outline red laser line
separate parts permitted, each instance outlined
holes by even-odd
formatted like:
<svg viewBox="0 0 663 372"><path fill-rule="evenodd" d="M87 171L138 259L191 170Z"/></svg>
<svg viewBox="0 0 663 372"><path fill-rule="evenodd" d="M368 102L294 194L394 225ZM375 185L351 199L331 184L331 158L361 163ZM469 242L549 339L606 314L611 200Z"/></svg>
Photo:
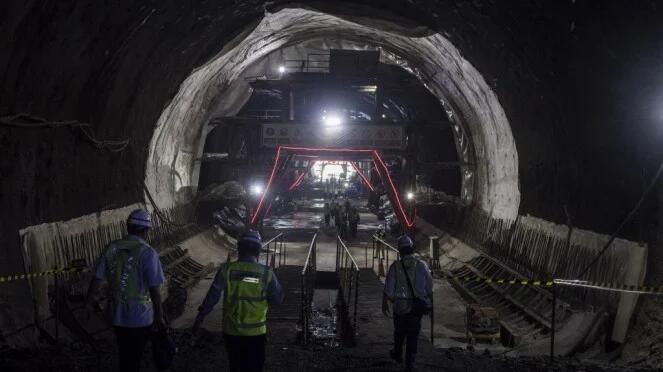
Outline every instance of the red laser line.
<svg viewBox="0 0 663 372"><path fill-rule="evenodd" d="M402 206L402 204L397 192L397 190L385 164L379 155L377 151L373 150L374 157L381 166L383 170L386 175L395 198L397 202L398 208L400 212L407 227L410 228L414 225L415 221L409 221L409 220Z"/></svg>
<svg viewBox="0 0 663 372"><path fill-rule="evenodd" d="M361 178L372 192L376 191L375 190L374 188L368 180L361 171L357 165L353 162L349 162Z"/></svg>
<svg viewBox="0 0 663 372"><path fill-rule="evenodd" d="M404 210L396 188L385 164L376 150L354 149L340 149L318 148L312 148L290 147L279 146L268 183L262 195L256 211L251 220L251 224L254 224L263 204L265 196L270 188L274 178L276 170L280 160L280 153L282 149L290 151L298 151L309 152L313 151L324 152L348 152L371 153L379 175L382 179L381 173L378 169L377 165L381 165L389 183L389 185L393 194L396 199L398 210L407 228L413 227L415 223L415 218L411 222L408 218Z"/></svg>
<svg viewBox="0 0 663 372"><path fill-rule="evenodd" d="M269 215L270 212L272 208L273 201L274 200L270 201L270 203L265 213L265 218L268 214Z"/></svg>
<svg viewBox="0 0 663 372"><path fill-rule="evenodd" d="M305 175L305 173L302 173L291 185L288 190L288 191L292 191L293 190L297 187L303 182L303 178Z"/></svg>
<svg viewBox="0 0 663 372"><path fill-rule="evenodd" d="M278 164L280 160L281 147L279 146L277 149L277 151L270 177L264 191L263 192L261 198L254 214L251 220L251 225L254 225L257 217L261 209L266 195L270 188L273 181Z"/></svg>

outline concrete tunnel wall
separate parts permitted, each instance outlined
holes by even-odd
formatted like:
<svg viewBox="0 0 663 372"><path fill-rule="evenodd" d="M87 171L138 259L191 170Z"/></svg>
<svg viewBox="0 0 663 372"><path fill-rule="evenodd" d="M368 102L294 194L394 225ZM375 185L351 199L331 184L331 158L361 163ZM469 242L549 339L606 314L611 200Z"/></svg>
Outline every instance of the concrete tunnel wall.
<svg viewBox="0 0 663 372"><path fill-rule="evenodd" d="M508 119L518 153L520 212L564 224L563 205L567 205L575 226L604 233L612 232L641 194L643 178L648 179L662 156L663 127L656 109L663 83L659 67L663 59L661 10L645 0L624 8L619 1L537 1L513 4L489 1L432 1L362 0L345 3L319 2L315 7L345 19L353 11L358 18L390 18L389 11L422 25L448 39L482 76L496 95ZM145 178L150 143L159 118L191 72L214 58L251 23L258 25L264 14L264 1L244 1L231 4L208 2L194 5L173 0L150 3L102 4L95 1L58 2L12 0L3 3L0 13L0 116L24 112L54 120L75 119L91 123L100 139L131 139L130 147L118 154L95 149L76 129L32 129L0 127L0 242L0 273L13 273L21 264L18 230L30 225L73 218L101 210L117 208L144 201L140 184ZM648 242L650 249L648 276L655 282L662 278L663 190L657 199L649 199L639 217L623 231L623 236ZM0 325L7 330L30 321L32 307L25 282L4 285L0 294ZM269 7L279 7L286 2L274 1ZM384 8L385 13L374 11L374 7Z"/></svg>
<svg viewBox="0 0 663 372"><path fill-rule="evenodd" d="M497 218L513 218L517 215L520 197L518 186L518 156L507 118L495 95L477 70L461 56L457 49L446 39L438 34L410 36L398 24L382 22L375 26L356 23L316 11L300 8L286 8L274 13L268 13L255 28L245 31L212 60L199 68L183 82L179 91L159 119L151 145L145 181L160 205L170 206L177 202L182 189L194 188L197 183L195 159L201 156L206 124L213 113L220 115L233 115L240 107L227 105L225 101L236 102L238 97L237 84L244 70L277 49L317 38L329 37L338 40L355 40L383 48L392 59L396 59L419 78L438 98L454 108L453 116L465 127L473 142L476 165L475 192L475 204Z"/></svg>

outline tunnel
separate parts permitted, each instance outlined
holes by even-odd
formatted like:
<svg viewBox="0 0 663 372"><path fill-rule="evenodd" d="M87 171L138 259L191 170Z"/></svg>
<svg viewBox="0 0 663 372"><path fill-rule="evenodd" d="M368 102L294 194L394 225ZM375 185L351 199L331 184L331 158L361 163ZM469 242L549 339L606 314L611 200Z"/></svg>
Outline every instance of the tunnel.
<svg viewBox="0 0 663 372"><path fill-rule="evenodd" d="M144 239L154 251L165 278L159 290L171 341L177 348L169 370L224 370L232 354L220 302L199 328L193 326L210 287L228 264L241 261L240 244L246 231L259 231L262 241L256 262L274 273L284 294L281 305L268 305L265 370L402 370L390 353L396 321L381 312L383 293L404 258L398 248L402 237L408 236L431 277L430 312L422 317L416 370L595 370L662 369L661 339L663 241L663 71L663 14L657 1L534 0L504 3L492 1L289 1L111 2L34 0L6 2L1 13L0 198L2 251L0 265L0 367L3 371L62 370L118 370L118 328L104 314L110 310L112 288L103 286L94 312L85 297L112 242L127 236L127 217L138 208L147 211L152 224ZM142 368L159 371L156 361L144 352Z"/></svg>

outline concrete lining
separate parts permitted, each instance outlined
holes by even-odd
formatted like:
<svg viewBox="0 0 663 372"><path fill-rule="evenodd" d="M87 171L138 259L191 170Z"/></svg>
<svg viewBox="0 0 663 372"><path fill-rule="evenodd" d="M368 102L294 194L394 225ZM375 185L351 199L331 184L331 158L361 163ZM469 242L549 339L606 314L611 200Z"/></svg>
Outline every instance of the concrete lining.
<svg viewBox="0 0 663 372"><path fill-rule="evenodd" d="M379 21L379 28L367 19L352 21L314 10L298 8L286 8L273 13L267 13L255 28L245 31L213 59L193 72L181 85L179 91L162 113L152 138L146 172L146 182L160 206L170 206L187 199L197 187L195 160L201 148L200 142L204 140L205 126L212 114L232 115L239 107L225 103L240 102L246 93L236 89L243 71L273 51L311 39L329 37L366 43L379 47L402 61L407 61L407 67L441 100L447 102L471 136L477 164L475 182L475 203L496 218L515 218L520 201L518 182L518 157L508 120L496 96L480 74L445 37L436 33L420 36L401 34L398 27L387 28L389 22Z"/></svg>

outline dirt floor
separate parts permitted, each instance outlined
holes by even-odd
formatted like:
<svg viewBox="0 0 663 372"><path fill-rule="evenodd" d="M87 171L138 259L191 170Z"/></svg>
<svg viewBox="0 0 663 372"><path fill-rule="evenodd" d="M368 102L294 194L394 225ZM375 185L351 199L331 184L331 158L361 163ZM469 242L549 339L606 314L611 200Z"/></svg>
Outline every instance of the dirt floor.
<svg viewBox="0 0 663 372"><path fill-rule="evenodd" d="M272 341L268 347L265 371L398 371L403 368L388 357L389 341L374 346L344 347L332 347L314 344L305 349L295 345L283 345ZM576 360L558 359L552 368L547 358L513 358L459 349L441 349L420 358L417 366L419 371L553 371L646 371L641 369L584 364ZM79 345L71 345L58 348L52 347L44 347L27 351L0 351L0 371L7 372L50 371L114 371L116 367L114 345L106 343L97 345L97 350ZM179 352L170 371L179 371L213 372L225 370L227 363L223 340L220 333L202 330L195 337L188 331L177 331L173 335L179 348ZM150 351L146 350L144 358L145 371L154 371L149 356Z"/></svg>

